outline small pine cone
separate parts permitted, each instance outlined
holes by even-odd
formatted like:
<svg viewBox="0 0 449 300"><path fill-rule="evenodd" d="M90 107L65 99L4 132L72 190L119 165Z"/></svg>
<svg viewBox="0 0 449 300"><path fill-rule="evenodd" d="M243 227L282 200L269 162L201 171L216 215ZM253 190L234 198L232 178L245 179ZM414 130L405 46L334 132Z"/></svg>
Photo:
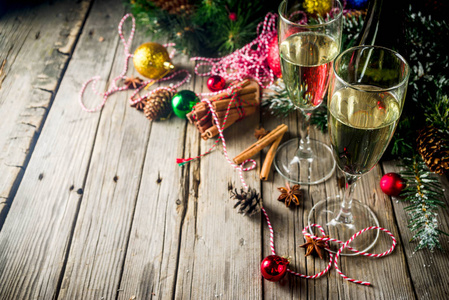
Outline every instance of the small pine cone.
<svg viewBox="0 0 449 300"><path fill-rule="evenodd" d="M173 92L168 90L162 89L150 95L146 102L145 106L143 110L146 117L150 120L157 120L165 118L169 116L172 111L171 100L173 96Z"/></svg>
<svg viewBox="0 0 449 300"><path fill-rule="evenodd" d="M163 10L164 10L171 14L188 14L193 13L193 9L194 9L193 5L189 4L187 0L152 0L152 1L155 5Z"/></svg>
<svg viewBox="0 0 449 300"><path fill-rule="evenodd" d="M424 161L431 171L441 175L443 175L445 171L449 170L449 145L445 145L444 141L438 129L432 126L428 126L420 131L417 140L417 149Z"/></svg>
<svg viewBox="0 0 449 300"><path fill-rule="evenodd" d="M195 8L193 5L187 4L185 5L180 5L180 6L173 9L172 9L170 13L180 15L191 15L195 12Z"/></svg>
<svg viewBox="0 0 449 300"><path fill-rule="evenodd" d="M235 192L231 191L231 197L238 202L234 206L234 208L240 207L238 211L240 214L251 216L259 212L261 208L261 198L254 188L249 188L247 192L242 188L239 193L235 188Z"/></svg>

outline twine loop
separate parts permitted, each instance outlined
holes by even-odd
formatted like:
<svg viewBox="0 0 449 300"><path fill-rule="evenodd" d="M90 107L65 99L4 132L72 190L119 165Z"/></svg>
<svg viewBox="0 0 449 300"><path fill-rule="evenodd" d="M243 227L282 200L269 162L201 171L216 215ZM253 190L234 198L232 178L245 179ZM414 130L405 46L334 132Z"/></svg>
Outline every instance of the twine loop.
<svg viewBox="0 0 449 300"><path fill-rule="evenodd" d="M116 92L122 91L130 89L130 87L124 86L117 86L117 82L126 78L125 76L128 70L129 63L129 59L133 57L133 55L130 51L131 44L135 33L135 18L131 13L127 13L121 20L118 26L118 32L121 40L124 46L124 66L121 73L111 81L109 89L103 93L97 91L96 85L101 78L100 76L95 76L85 82L80 90L79 101L82 109L87 112L94 112L100 110L105 104L110 95ZM189 81L192 75L185 69L181 69L168 76L154 80L153 79L142 82L141 86L134 91L129 100L129 104L135 104L149 98L152 94L164 89L171 91L176 93L178 87ZM151 91L142 97L134 98L139 92L141 90L154 83L165 81L172 79L180 74L185 74L185 77L179 82L169 87L162 87ZM92 90L95 95L102 96L102 102L94 108L88 108L84 105L83 98L84 93L87 87L92 81ZM123 32L123 23L130 17L132 21L132 26L130 34L127 40L125 38ZM162 44L166 48L175 46L176 45L173 43ZM176 52L174 48L169 55L170 59L172 59Z"/></svg>
<svg viewBox="0 0 449 300"><path fill-rule="evenodd" d="M360 255L375 258L379 258L391 254L395 248L397 244L396 238L394 236L389 230L378 226L373 226L365 228L356 233L348 240L344 242L334 238L324 236L326 236L324 229L319 224L311 224L303 229L302 234L316 240L320 240L325 242L325 249L330 251L328 243L329 241L339 243L341 246L335 255L335 259L333 253L329 252L329 262L324 270L312 276L303 274L287 269L288 272L296 276L307 279L315 279L322 276L328 272L333 264L338 274L344 279L354 283L368 286L372 284L370 282L357 280L347 276L338 268L338 260L343 250L347 248L352 251ZM386 251L379 254L375 254L357 250L348 245L352 242L352 241L365 232L370 230L374 230L377 229L388 234L392 240L392 246ZM272 254L276 255L274 244L274 231L267 213L263 206L261 209L266 219L270 234L270 246ZM321 237L312 234L307 231L312 227L318 228L321 233Z"/></svg>

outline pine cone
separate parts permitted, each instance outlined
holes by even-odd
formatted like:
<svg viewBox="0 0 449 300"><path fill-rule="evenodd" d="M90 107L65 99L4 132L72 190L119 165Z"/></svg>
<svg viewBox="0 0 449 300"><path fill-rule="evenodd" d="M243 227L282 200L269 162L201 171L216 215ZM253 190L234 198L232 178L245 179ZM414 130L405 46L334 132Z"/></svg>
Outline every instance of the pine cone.
<svg viewBox="0 0 449 300"><path fill-rule="evenodd" d="M449 170L449 145L445 145L444 141L441 134L438 129L432 126L428 126L421 130L417 139L417 149L424 161L431 171L441 175L443 175L445 171Z"/></svg>
<svg viewBox="0 0 449 300"><path fill-rule="evenodd" d="M168 90L162 89L150 95L146 102L145 106L143 110L146 117L150 120L158 120L162 118L167 118L172 111L171 100L173 96L173 92Z"/></svg>
<svg viewBox="0 0 449 300"><path fill-rule="evenodd" d="M166 10L169 14L185 15L184 14L188 15L193 13L194 11L194 6L188 3L188 0L153 0L152 2L158 7L162 9L162 10Z"/></svg>
<svg viewBox="0 0 449 300"><path fill-rule="evenodd" d="M254 188L249 188L247 192L242 188L239 193L236 188L235 192L231 191L231 197L238 202L234 205L234 209L235 208L239 207L239 213L245 215L251 216L259 212L261 207L261 198Z"/></svg>

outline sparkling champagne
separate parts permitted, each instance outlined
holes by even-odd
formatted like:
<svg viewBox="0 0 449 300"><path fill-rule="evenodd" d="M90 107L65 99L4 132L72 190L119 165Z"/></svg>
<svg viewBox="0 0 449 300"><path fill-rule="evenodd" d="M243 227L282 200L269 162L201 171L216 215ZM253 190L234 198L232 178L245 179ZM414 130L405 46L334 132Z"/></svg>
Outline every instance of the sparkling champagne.
<svg viewBox="0 0 449 300"><path fill-rule="evenodd" d="M333 150L334 157L340 169L349 174L358 175L364 174L373 168L384 152L393 134L399 118L401 109L399 102L391 93L381 92L375 92L378 88L367 86L358 86L365 91L361 91L349 88L344 88L338 91L333 95L329 105L329 133Z"/></svg>
<svg viewBox="0 0 449 300"><path fill-rule="evenodd" d="M329 75L332 68L332 61L337 55L339 51L338 43L329 36L322 34L311 32L300 32L291 35L280 44L280 52L282 71L282 76L290 98L294 104L304 110L311 110L320 105L327 91L329 80Z"/></svg>

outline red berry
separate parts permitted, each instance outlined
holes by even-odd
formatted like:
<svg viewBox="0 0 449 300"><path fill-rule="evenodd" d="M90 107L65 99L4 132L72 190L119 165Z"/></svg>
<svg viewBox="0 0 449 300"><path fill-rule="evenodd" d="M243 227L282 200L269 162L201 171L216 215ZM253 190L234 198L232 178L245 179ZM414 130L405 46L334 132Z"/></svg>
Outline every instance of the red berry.
<svg viewBox="0 0 449 300"><path fill-rule="evenodd" d="M235 22L237 19L237 14L234 12L229 13L229 16L228 16L231 21Z"/></svg>
<svg viewBox="0 0 449 300"><path fill-rule="evenodd" d="M406 182L399 174L395 173L387 173L381 178L380 183L381 190L386 194L390 196L398 196L405 187L406 186Z"/></svg>
<svg viewBox="0 0 449 300"><path fill-rule="evenodd" d="M226 80L222 77L218 75L212 75L207 81L207 87L208 87L210 91L215 92L222 90L226 85Z"/></svg>

